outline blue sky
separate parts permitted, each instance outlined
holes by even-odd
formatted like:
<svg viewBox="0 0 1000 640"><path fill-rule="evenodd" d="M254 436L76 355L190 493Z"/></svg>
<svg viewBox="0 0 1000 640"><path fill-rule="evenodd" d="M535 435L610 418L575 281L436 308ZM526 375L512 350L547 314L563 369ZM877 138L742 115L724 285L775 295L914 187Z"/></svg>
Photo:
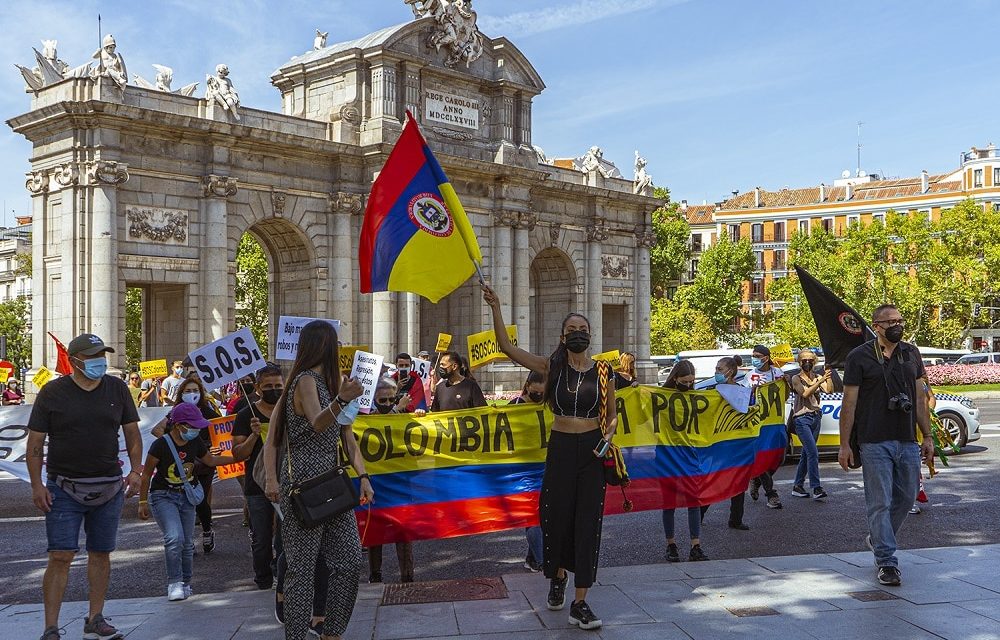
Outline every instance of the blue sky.
<svg viewBox="0 0 1000 640"><path fill-rule="evenodd" d="M915 176L922 168L934 173L956 168L960 150L1000 142L996 115L1000 92L1000 49L995 31L1000 4L987 0L830 2L715 0L570 0L546 1L476 0L480 28L489 36L507 35L531 60L548 86L535 102L533 140L551 157L577 156L595 144L630 177L635 148L646 157L655 182L692 203L720 200L734 189L796 187L828 182L855 165L856 121L864 121L862 163L866 170L889 176ZM412 18L402 0L240 0L171 0L152 2L6 0L1 15L0 115L4 121L29 109L29 98L13 62L33 66L32 46L39 48L42 37L58 39L60 57L73 66L86 62L97 47L96 13L102 13L104 33L113 32L131 73L153 79L152 62L174 67L174 87L200 80L220 62L226 62L245 106L278 110L278 93L268 75L290 57L310 50L315 27L328 31L330 43L351 39ZM0 191L9 225L12 211L27 212L31 204L23 185L31 145L4 126L0 132Z"/></svg>

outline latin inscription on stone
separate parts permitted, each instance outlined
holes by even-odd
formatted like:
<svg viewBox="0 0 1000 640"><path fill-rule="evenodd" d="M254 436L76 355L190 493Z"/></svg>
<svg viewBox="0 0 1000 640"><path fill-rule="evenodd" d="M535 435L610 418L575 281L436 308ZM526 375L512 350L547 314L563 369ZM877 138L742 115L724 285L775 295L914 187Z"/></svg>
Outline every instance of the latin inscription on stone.
<svg viewBox="0 0 1000 640"><path fill-rule="evenodd" d="M434 90L426 90L424 97L424 112L425 120L471 129L478 130L480 118L480 101Z"/></svg>
<svg viewBox="0 0 1000 640"><path fill-rule="evenodd" d="M173 245L188 245L188 211L136 206L128 206L125 213L129 223L129 231L128 235L130 240L144 240Z"/></svg>

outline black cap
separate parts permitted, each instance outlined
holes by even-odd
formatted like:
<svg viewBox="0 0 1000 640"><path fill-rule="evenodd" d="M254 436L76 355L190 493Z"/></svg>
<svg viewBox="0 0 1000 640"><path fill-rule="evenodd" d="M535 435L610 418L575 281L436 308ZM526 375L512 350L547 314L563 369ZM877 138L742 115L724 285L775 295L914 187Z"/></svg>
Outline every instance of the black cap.
<svg viewBox="0 0 1000 640"><path fill-rule="evenodd" d="M770 357L771 353L768 347L761 345L754 346L752 351L755 353L759 353L766 357Z"/></svg>
<svg viewBox="0 0 1000 640"><path fill-rule="evenodd" d="M107 352L115 353L114 349L105 345L104 341L99 337L93 334L84 333L71 340L67 348L68 354L71 356L81 355L92 356Z"/></svg>

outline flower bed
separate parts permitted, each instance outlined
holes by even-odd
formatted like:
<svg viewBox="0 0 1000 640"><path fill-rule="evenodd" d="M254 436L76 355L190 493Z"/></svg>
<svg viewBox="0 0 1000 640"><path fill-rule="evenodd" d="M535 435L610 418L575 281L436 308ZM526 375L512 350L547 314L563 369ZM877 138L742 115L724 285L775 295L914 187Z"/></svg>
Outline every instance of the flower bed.
<svg viewBox="0 0 1000 640"><path fill-rule="evenodd" d="M932 386L947 385L995 384L1000 383L1000 364L984 364L982 365L940 365L927 367L928 380Z"/></svg>

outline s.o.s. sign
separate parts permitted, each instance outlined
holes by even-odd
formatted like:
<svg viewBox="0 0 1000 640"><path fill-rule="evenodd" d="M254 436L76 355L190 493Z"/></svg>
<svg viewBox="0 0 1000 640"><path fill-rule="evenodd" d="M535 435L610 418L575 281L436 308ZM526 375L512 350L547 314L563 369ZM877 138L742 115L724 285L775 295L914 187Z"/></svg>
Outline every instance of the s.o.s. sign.
<svg viewBox="0 0 1000 640"><path fill-rule="evenodd" d="M249 328L245 327L214 342L193 351L189 354L192 363L206 389L216 389L235 381L264 367L266 363Z"/></svg>

